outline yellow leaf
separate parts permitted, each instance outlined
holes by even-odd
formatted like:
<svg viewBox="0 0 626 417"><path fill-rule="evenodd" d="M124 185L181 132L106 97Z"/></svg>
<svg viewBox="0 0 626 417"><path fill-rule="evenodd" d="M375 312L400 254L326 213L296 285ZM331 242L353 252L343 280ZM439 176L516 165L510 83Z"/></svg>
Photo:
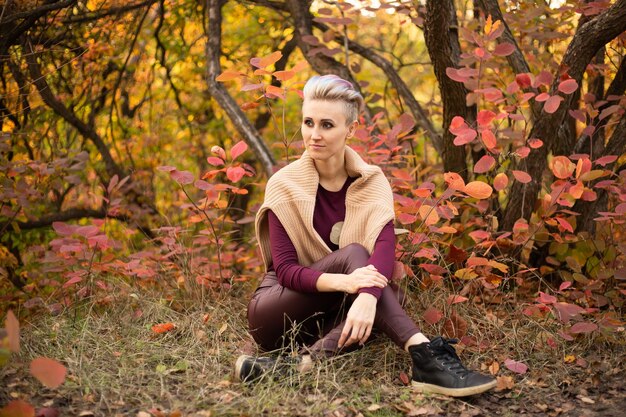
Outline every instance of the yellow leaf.
<svg viewBox="0 0 626 417"><path fill-rule="evenodd" d="M224 323L220 328L218 331L219 335L223 334L227 329L228 328L228 324L226 323Z"/></svg>
<svg viewBox="0 0 626 417"><path fill-rule="evenodd" d="M457 270L454 275L458 278L460 279L467 280L471 280L476 278L479 276L470 268L464 268Z"/></svg>
<svg viewBox="0 0 626 417"><path fill-rule="evenodd" d="M564 358L564 362L567 363L571 363L575 362L576 358L575 355L573 355L569 354L571 355L566 355Z"/></svg>
<svg viewBox="0 0 626 417"><path fill-rule="evenodd" d="M492 17L490 14L487 18L485 25L485 32L487 35L491 33L492 29Z"/></svg>
<svg viewBox="0 0 626 417"><path fill-rule="evenodd" d="M491 260L487 263L491 266L499 270L504 273L508 272L509 267L507 265L500 263L496 261Z"/></svg>

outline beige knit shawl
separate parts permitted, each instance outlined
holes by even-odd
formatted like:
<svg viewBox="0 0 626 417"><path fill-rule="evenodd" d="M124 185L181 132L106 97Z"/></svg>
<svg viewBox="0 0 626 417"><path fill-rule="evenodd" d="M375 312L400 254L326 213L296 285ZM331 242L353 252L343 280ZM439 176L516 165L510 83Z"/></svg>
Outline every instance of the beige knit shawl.
<svg viewBox="0 0 626 417"><path fill-rule="evenodd" d="M303 266L308 266L333 252L314 229L313 222L313 215L319 181L319 175L309 154L305 151L300 159L281 169L269 179L266 187L264 203L257 213L255 221L256 237L259 243L266 270L271 264L271 254L267 213L270 209L278 218L289 236L297 252L299 263ZM346 146L345 153L346 170L349 176L358 178L349 186L346 196L346 213L339 240L340 249L352 243L360 243L371 253L382 228L395 217L392 192L388 181L379 166L369 165L350 147Z"/></svg>

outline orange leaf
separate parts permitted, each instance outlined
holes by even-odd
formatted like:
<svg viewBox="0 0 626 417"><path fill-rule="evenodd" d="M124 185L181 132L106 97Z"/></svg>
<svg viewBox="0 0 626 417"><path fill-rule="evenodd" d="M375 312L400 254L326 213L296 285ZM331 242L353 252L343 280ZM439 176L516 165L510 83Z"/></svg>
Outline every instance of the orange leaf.
<svg viewBox="0 0 626 417"><path fill-rule="evenodd" d="M273 73L274 77L281 81L286 81L290 79L295 76L295 71L293 70L289 70L285 71L277 71Z"/></svg>
<svg viewBox="0 0 626 417"><path fill-rule="evenodd" d="M501 376L497 377L497 385L495 391L500 391L509 390L513 388L514 384L513 378L510 376Z"/></svg>
<svg viewBox="0 0 626 417"><path fill-rule="evenodd" d="M283 89L272 85L268 85L266 88L266 94L267 94L281 98L285 98L285 93Z"/></svg>
<svg viewBox="0 0 626 417"><path fill-rule="evenodd" d="M9 310L6 317L5 322L5 326L8 338L9 346L9 350L15 353L19 352L20 345L19 342L19 333L20 335L19 323L13 312Z"/></svg>
<svg viewBox="0 0 626 417"><path fill-rule="evenodd" d="M557 178L564 179L569 178L575 169L575 165L565 156L557 156L553 158L551 165L551 169L554 174Z"/></svg>
<svg viewBox="0 0 626 417"><path fill-rule="evenodd" d="M169 322L167 323L163 323L152 326L152 331L157 334L161 334L172 330L176 327L173 323Z"/></svg>
<svg viewBox="0 0 626 417"><path fill-rule="evenodd" d="M238 182L245 174L245 169L241 167L237 166L235 167L228 167L226 173L228 179L234 183Z"/></svg>
<svg viewBox="0 0 626 417"><path fill-rule="evenodd" d="M423 222L427 225L431 225L435 224L439 220L439 216L436 211L432 206L427 205L423 204L425 205L420 206L419 210L420 217L425 221Z"/></svg>
<svg viewBox="0 0 626 417"><path fill-rule="evenodd" d="M248 149L248 145L243 140L241 141L240 141L232 147L230 152L231 154L231 159L234 160Z"/></svg>
<svg viewBox="0 0 626 417"><path fill-rule="evenodd" d="M35 408L26 402L22 400L13 400L0 410L0 417L35 417Z"/></svg>
<svg viewBox="0 0 626 417"><path fill-rule="evenodd" d="M558 86L558 90L566 94L570 94L574 92L578 89L578 83L573 79L567 79L567 80L560 82Z"/></svg>
<svg viewBox="0 0 626 417"><path fill-rule="evenodd" d="M474 198L481 199L485 199L491 196L493 191L492 187L484 182L480 181L473 181L468 183L463 190L466 194Z"/></svg>
<svg viewBox="0 0 626 417"><path fill-rule="evenodd" d="M477 173L483 173L487 172L492 169L495 165L496 162L494 158L490 155L483 155L477 163L475 164L474 168L474 172Z"/></svg>
<svg viewBox="0 0 626 417"><path fill-rule="evenodd" d="M482 140L487 149L493 149L497 144L497 140L494 134L491 130L484 130L481 134Z"/></svg>
<svg viewBox="0 0 626 417"><path fill-rule="evenodd" d="M254 66L258 68L265 68L275 63L282 57L282 53L280 51L276 51L262 58L255 57L250 60L250 63Z"/></svg>
<svg viewBox="0 0 626 417"><path fill-rule="evenodd" d="M512 170L512 173L516 180L522 183L528 183L532 181L532 177L527 173L523 171L517 170Z"/></svg>
<svg viewBox="0 0 626 417"><path fill-rule="evenodd" d="M508 184L508 176L504 173L499 173L494 177L493 184L495 190L500 191L506 188Z"/></svg>
<svg viewBox="0 0 626 417"><path fill-rule="evenodd" d="M241 76L242 75L238 72L230 70L227 70L223 72L223 73L216 77L216 81L220 82L229 81L237 78Z"/></svg>
<svg viewBox="0 0 626 417"><path fill-rule="evenodd" d="M57 388L64 382L67 370L62 364L53 359L42 357L40 357L33 360L30 365L30 373L34 376L45 386L51 388Z"/></svg>
<svg viewBox="0 0 626 417"><path fill-rule="evenodd" d="M435 308L431 306L431 307L426 308L428 309L423 313L423 317L426 322L431 325L435 324L443 318L443 315L440 311Z"/></svg>
<svg viewBox="0 0 626 417"><path fill-rule="evenodd" d="M451 189L462 190L464 189L465 185L464 181L460 175L454 172L448 172L444 174L444 179L445 181Z"/></svg>

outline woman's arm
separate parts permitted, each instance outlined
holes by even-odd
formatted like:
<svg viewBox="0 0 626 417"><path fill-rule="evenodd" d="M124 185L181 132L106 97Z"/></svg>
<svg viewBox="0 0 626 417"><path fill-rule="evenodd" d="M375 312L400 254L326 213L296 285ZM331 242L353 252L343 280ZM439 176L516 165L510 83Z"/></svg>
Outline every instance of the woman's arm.
<svg viewBox="0 0 626 417"><path fill-rule="evenodd" d="M387 280L391 280L394 268L395 260L395 235L393 221L389 221L382 229L378 237L371 255L368 262L375 267L378 272L384 276ZM382 292L382 288L374 286L359 289L357 293L368 293L379 299Z"/></svg>
<svg viewBox="0 0 626 417"><path fill-rule="evenodd" d="M295 291L306 292L344 292L353 294L363 288L384 288L387 284L387 279L371 265L357 269L350 274L330 273L324 273L299 264L296 250L286 231L277 216L270 210L268 214L271 253L273 267L277 275L280 284Z"/></svg>

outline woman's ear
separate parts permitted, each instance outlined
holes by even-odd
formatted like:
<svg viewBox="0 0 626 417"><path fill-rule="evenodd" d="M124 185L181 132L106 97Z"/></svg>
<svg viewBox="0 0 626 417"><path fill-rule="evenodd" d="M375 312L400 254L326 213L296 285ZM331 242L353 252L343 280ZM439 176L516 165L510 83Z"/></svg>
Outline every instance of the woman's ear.
<svg viewBox="0 0 626 417"><path fill-rule="evenodd" d="M348 133L347 138L351 138L354 134L359 124L357 120L356 120L351 123L350 124L348 128Z"/></svg>

